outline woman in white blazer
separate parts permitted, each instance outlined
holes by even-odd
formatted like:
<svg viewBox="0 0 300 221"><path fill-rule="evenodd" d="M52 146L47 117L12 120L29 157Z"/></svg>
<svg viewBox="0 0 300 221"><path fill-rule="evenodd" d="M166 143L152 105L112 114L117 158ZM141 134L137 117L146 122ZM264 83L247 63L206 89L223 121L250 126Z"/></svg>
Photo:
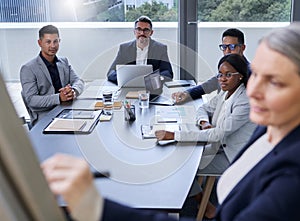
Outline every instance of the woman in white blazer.
<svg viewBox="0 0 300 221"><path fill-rule="evenodd" d="M222 90L210 100L198 108L196 120L202 130L185 130L170 132L162 130L156 132L156 137L160 140L174 139L178 141L206 141L209 143L205 147L200 163L198 174L214 174L221 175L226 169L241 149L247 142L255 129L256 125L250 121L249 116L250 107L249 106L249 100L246 94L246 87L248 79L247 70L247 64L242 56L235 54L229 54L221 58L218 64L218 81ZM190 191L189 196L201 196L202 189L195 180ZM214 216L215 208L210 203L205 214L209 218ZM210 123L210 118L212 119Z"/></svg>
<svg viewBox="0 0 300 221"><path fill-rule="evenodd" d="M220 174L225 170L236 155L246 143L252 134L256 126L249 119L249 100L246 94L246 85L248 80L247 75L247 64L241 56L234 54L229 54L221 58L218 65L219 73L217 77L222 90L219 93L206 103L199 107L196 118L199 125L202 130L191 130L170 132L162 130L155 133L158 140L163 140L174 139L178 141L206 141L210 144L206 146L201 160L200 169L206 168L206 172ZM211 123L208 119L212 118ZM212 164L207 167L208 163Z"/></svg>

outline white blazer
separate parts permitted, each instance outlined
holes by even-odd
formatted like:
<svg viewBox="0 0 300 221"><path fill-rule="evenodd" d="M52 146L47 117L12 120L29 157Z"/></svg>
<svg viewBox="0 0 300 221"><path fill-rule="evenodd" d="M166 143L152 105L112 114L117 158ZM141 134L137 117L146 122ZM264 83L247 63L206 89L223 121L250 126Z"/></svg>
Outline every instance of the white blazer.
<svg viewBox="0 0 300 221"><path fill-rule="evenodd" d="M210 142L214 152L216 153L221 145L230 163L236 155L247 142L255 129L256 125L249 120L249 112L250 108L245 86L242 83L230 97L223 111L225 111L223 120L216 122L220 113L222 105L226 96L227 92L221 90L219 93L206 103L199 107L196 119L209 121L209 117L212 117L212 122L213 128L204 130L194 131L175 131L175 139L179 141L195 141L197 140Z"/></svg>

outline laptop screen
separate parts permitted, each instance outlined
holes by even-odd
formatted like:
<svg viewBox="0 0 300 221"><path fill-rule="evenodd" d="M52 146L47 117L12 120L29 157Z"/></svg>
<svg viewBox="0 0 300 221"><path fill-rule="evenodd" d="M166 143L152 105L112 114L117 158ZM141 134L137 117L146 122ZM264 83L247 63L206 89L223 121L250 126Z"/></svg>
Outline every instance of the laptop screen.
<svg viewBox="0 0 300 221"><path fill-rule="evenodd" d="M153 72L152 65L116 65L116 71L117 75L118 87L145 87L144 82L144 75L146 75Z"/></svg>
<svg viewBox="0 0 300 221"><path fill-rule="evenodd" d="M146 91L149 91L150 93L150 100L151 98L151 97L159 95L162 93L163 85L163 83L162 83L159 69L158 69L153 72L145 76L144 77Z"/></svg>

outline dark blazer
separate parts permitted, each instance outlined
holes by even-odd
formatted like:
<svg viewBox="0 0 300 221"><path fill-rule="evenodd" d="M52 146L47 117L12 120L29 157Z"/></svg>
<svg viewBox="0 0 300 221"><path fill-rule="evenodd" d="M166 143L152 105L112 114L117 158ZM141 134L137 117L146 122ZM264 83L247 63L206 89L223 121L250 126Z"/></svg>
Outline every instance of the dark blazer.
<svg viewBox="0 0 300 221"><path fill-rule="evenodd" d="M299 137L300 131L300 125L291 132L261 161L243 178L231 192L224 201L218 208L216 218L217 221L299 221L300 195L300 141ZM164 221L162 220L170 221L175 220L165 214L154 213L149 211L137 210L127 207L121 205L105 199L102 221L126 220L135 221ZM246 149L255 141L266 132L266 127L258 127L249 142L234 161L239 158Z"/></svg>
<svg viewBox="0 0 300 221"><path fill-rule="evenodd" d="M171 65L169 59L167 51L167 46L152 39L150 39L149 47L148 52L147 64L151 64L154 70L160 69L160 74L168 79L173 79L173 73ZM108 80L116 84L117 84L116 67L117 64L136 64L136 40L130 42L124 43L120 45L118 53L109 70L107 74Z"/></svg>
<svg viewBox="0 0 300 221"><path fill-rule="evenodd" d="M300 124L295 129L288 134L281 142L276 145L273 150L248 173L237 185L218 208L216 219L223 221L288 221L299 220L300 208L300 141L299 137L300 133ZM256 140L266 132L266 127L258 127L249 142L236 158L239 158L246 149Z"/></svg>
<svg viewBox="0 0 300 221"><path fill-rule="evenodd" d="M109 200L105 200L104 204L104 208L103 212L102 221L115 221L119 220L128 221L175 221L178 220L168 216L167 213L160 213L152 211L146 210L141 210L135 209L118 204ZM189 219L179 219L182 221L192 221Z"/></svg>

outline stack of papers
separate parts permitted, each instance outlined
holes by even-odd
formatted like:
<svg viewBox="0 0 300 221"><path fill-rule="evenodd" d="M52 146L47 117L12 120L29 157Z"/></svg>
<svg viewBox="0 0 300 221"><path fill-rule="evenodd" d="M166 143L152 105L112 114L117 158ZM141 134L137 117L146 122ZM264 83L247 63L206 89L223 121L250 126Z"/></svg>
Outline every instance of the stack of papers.
<svg viewBox="0 0 300 221"><path fill-rule="evenodd" d="M95 110L100 110L104 108L104 105L102 101L97 101L99 102L96 102L94 106ZM121 109L122 105L122 102L120 101L114 101L113 106L114 109Z"/></svg>
<svg viewBox="0 0 300 221"><path fill-rule="evenodd" d="M155 131L160 130L164 130L172 132L176 131L187 130L191 129L194 130L198 130L195 125L190 123L194 121L195 112L194 108L191 106L156 106L155 111L155 123L152 125L142 125L141 128L142 136L144 139L151 138L156 138L155 135Z"/></svg>
<svg viewBox="0 0 300 221"><path fill-rule="evenodd" d="M156 123L176 123L181 124L186 123L190 123L195 121L196 111L194 107L192 106L181 105L179 106L156 106L155 113Z"/></svg>
<svg viewBox="0 0 300 221"><path fill-rule="evenodd" d="M178 109L178 107L174 106L156 106L155 113L155 115L157 123L179 123L181 118L180 113Z"/></svg>

